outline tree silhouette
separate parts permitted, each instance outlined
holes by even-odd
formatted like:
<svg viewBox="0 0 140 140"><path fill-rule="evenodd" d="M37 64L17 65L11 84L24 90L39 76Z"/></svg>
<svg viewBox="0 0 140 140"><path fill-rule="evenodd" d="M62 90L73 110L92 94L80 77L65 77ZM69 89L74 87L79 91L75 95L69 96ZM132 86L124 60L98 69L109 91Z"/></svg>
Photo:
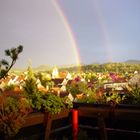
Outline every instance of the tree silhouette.
<svg viewBox="0 0 140 140"><path fill-rule="evenodd" d="M9 71L13 66L16 62L16 61L18 58L19 52L20 54L23 50L23 46L21 45L18 46L18 47L5 50L5 55L10 57L12 60L10 64L9 63L7 60L3 59L0 61L0 79L4 78L8 73Z"/></svg>

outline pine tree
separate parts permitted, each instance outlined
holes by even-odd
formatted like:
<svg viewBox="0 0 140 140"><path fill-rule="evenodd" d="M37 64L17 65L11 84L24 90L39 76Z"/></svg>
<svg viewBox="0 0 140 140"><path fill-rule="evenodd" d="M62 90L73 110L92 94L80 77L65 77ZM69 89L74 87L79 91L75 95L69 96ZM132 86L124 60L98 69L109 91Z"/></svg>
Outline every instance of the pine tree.
<svg viewBox="0 0 140 140"><path fill-rule="evenodd" d="M23 46L21 45L18 46L18 47L5 50L5 55L10 57L12 60L10 65L9 62L7 60L3 59L0 61L0 79L5 78L3 77L7 76L8 73L13 66L16 62L16 61L18 58L19 52L20 54L23 50Z"/></svg>
<svg viewBox="0 0 140 140"><path fill-rule="evenodd" d="M27 79L25 80L25 84L23 86L23 92L24 92L26 97L29 101L33 109L41 110L39 109L41 109L42 101L41 103L42 92L38 90L36 80L36 78L34 74L31 66L28 67L27 75Z"/></svg>

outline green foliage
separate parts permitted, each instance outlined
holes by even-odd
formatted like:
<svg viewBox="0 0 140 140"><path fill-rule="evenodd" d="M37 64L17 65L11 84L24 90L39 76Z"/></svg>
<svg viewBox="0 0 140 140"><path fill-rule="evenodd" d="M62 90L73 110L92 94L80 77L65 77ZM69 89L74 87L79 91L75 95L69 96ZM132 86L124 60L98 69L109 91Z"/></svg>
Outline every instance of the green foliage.
<svg viewBox="0 0 140 140"><path fill-rule="evenodd" d="M42 103L41 100L42 102L41 96L42 98L42 92L38 90L35 76L34 75L32 68L29 66L28 68L27 79L26 79L24 84L23 87L23 91L26 96L26 97L29 101L31 105L32 108L35 109L40 110L41 108Z"/></svg>
<svg viewBox="0 0 140 140"><path fill-rule="evenodd" d="M18 58L19 52L20 54L23 50L23 46L19 45L17 48L13 48L6 50L5 51L5 55L10 57L12 60L10 65L9 62L7 60L3 59L0 61L0 79L1 79L7 75L9 71L13 66L16 62L16 61Z"/></svg>
<svg viewBox="0 0 140 140"><path fill-rule="evenodd" d="M44 101L43 105L45 109L53 114L58 113L60 112L63 107L64 109L64 105L60 97L57 96L50 93L51 94L48 94L44 97Z"/></svg>
<svg viewBox="0 0 140 140"><path fill-rule="evenodd" d="M38 91L37 87L36 78L35 78L31 67L29 67L27 73L27 78L25 80L25 84L23 86L24 91L29 95L27 96L29 96L34 93Z"/></svg>
<svg viewBox="0 0 140 140"><path fill-rule="evenodd" d="M125 95L122 95L113 91L111 92L105 92L102 96L101 98L103 98L99 100L102 101L99 103L109 103L118 104L123 103L123 102L125 99Z"/></svg>
<svg viewBox="0 0 140 140"><path fill-rule="evenodd" d="M91 72L87 73L86 72L85 79L87 80L94 81L94 82L98 80L98 78L96 74L97 73Z"/></svg>
<svg viewBox="0 0 140 140"><path fill-rule="evenodd" d="M79 66L75 67L77 66L70 67L68 68L64 68L61 70L66 70L70 72L77 72L78 70L78 69L82 69L82 71L86 73L87 72L115 72L119 73L117 72L121 73L130 72L130 73L135 71L137 71L135 70L140 71L140 64L136 64L122 63L105 63L103 64L97 64L83 65L79 68Z"/></svg>
<svg viewBox="0 0 140 140"><path fill-rule="evenodd" d="M79 90L79 85L77 84L71 83L70 85L66 85L67 92L71 93L73 96L75 98L77 94L81 93L80 88Z"/></svg>
<svg viewBox="0 0 140 140"><path fill-rule="evenodd" d="M67 97L61 98L60 97L55 95L51 93L47 93L49 94L45 94L43 97L43 108L47 111L48 111L52 114L54 114L59 113L62 109L66 109L71 108L73 107L72 103Z"/></svg>
<svg viewBox="0 0 140 140"><path fill-rule="evenodd" d="M139 104L140 106L140 88L137 84L132 86L131 85L131 90L129 92L126 96L125 102L129 104Z"/></svg>
<svg viewBox="0 0 140 140"><path fill-rule="evenodd" d="M3 94L1 92L0 97L0 131L5 134L9 137L11 137L18 133L19 131L19 130L25 122L25 118L28 114L30 111L30 106L28 100L24 98L19 98L11 96L7 97Z"/></svg>
<svg viewBox="0 0 140 140"><path fill-rule="evenodd" d="M66 109L74 108L73 107L73 105L72 101L67 97L69 96L64 96L66 97L61 98L63 103L64 104Z"/></svg>

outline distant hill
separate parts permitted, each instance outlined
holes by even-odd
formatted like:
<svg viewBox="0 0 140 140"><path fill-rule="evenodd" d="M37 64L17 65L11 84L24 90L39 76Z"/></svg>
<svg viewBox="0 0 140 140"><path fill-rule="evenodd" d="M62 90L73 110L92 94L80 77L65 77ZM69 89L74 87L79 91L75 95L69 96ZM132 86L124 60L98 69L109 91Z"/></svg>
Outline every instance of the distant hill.
<svg viewBox="0 0 140 140"><path fill-rule="evenodd" d="M130 64L140 64L140 60L129 60L125 61L125 63Z"/></svg>
<svg viewBox="0 0 140 140"><path fill-rule="evenodd" d="M47 65L39 65L38 67L34 68L33 69L33 70L40 71L40 70L43 71L51 70L56 66L58 68L63 69L61 68L66 68L77 67L77 66L70 64L72 65L58 65L60 66L54 65L55 66Z"/></svg>
<svg viewBox="0 0 140 140"><path fill-rule="evenodd" d="M36 67L33 68L33 70L37 72L40 71L51 71L54 67L55 66L51 66L46 64L47 65L40 65ZM58 69L64 70L75 71L79 70L79 67L74 65L64 65L60 66L57 66ZM97 63L99 64L95 63L97 64L93 63L95 64L84 64L82 65L82 69L93 69L95 65L96 69L97 69L98 66L99 68L100 70L101 68L101 66L105 64L112 64L110 63L105 63L101 64ZM128 60L124 62L119 62L121 63L131 64L129 65L133 64L131 65L136 64L140 64L140 60ZM27 67L26 69L16 68L12 68L12 71L18 72L16 73L22 72L27 70Z"/></svg>
<svg viewBox="0 0 140 140"><path fill-rule="evenodd" d="M41 65L35 68L33 68L33 70L38 71L47 71L51 69L52 69L52 67L48 65Z"/></svg>

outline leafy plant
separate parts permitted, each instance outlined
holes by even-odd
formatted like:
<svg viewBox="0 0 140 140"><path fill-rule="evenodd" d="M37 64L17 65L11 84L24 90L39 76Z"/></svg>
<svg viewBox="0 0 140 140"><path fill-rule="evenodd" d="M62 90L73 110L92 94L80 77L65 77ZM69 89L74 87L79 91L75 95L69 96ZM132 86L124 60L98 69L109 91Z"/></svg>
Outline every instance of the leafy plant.
<svg viewBox="0 0 140 140"><path fill-rule="evenodd" d="M121 95L112 91L113 92L105 92L102 97L102 102L105 103L110 103L117 104L122 103L125 99L125 95Z"/></svg>
<svg viewBox="0 0 140 140"><path fill-rule="evenodd" d="M72 82L70 85L66 85L67 92L71 93L72 94L75 99L76 97L76 95L82 92L80 91L79 86L77 83Z"/></svg>
<svg viewBox="0 0 140 140"><path fill-rule="evenodd" d="M43 107L44 109L52 114L54 114L58 113L63 109L68 109L73 107L73 105L69 98L68 97L60 98L60 97L55 95L51 93L47 93L49 94L45 94L43 97Z"/></svg>
<svg viewBox="0 0 140 140"><path fill-rule="evenodd" d="M9 137L11 137L18 133L19 131L19 130L25 122L25 118L29 113L31 110L30 105L27 99L22 97L18 98L13 96L10 97L9 95L8 97L6 96L2 93L0 95L0 131Z"/></svg>
<svg viewBox="0 0 140 140"><path fill-rule="evenodd" d="M136 84L137 85L130 86L130 88L128 94L126 96L125 102L131 104L140 104L140 87Z"/></svg>

